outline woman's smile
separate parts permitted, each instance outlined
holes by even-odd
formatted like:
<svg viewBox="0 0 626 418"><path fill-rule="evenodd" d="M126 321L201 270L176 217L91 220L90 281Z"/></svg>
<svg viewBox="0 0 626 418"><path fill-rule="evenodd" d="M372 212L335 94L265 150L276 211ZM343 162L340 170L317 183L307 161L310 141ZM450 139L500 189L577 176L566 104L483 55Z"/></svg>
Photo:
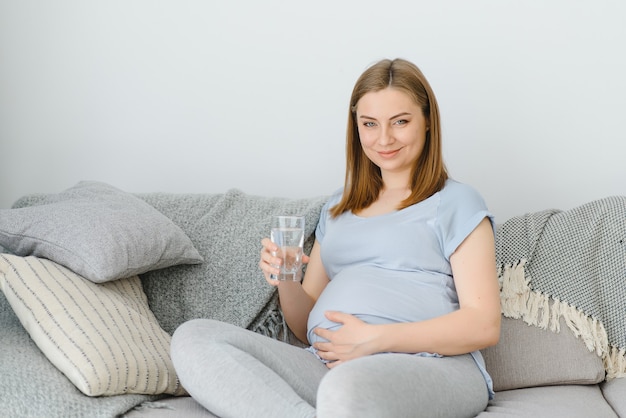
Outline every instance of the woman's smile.
<svg viewBox="0 0 626 418"><path fill-rule="evenodd" d="M386 159L390 159L394 157L399 153L401 149L398 149L394 150L390 150L378 151L378 153L381 157Z"/></svg>

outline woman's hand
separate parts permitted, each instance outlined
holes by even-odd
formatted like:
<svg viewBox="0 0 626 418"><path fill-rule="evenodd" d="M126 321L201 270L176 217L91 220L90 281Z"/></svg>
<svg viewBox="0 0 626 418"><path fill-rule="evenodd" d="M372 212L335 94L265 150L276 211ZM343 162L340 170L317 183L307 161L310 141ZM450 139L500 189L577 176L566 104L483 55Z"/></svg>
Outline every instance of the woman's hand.
<svg viewBox="0 0 626 418"><path fill-rule="evenodd" d="M326 319L343 325L336 331L320 328L314 330L315 334L329 342L316 342L313 347L318 350L317 354L324 360L328 360L327 367L332 368L343 362L353 359L376 353L378 352L375 342L376 335L376 326L365 323L353 315L334 311L325 312Z"/></svg>
<svg viewBox="0 0 626 418"><path fill-rule="evenodd" d="M262 249L260 255L259 267L263 271L266 281L273 286L279 286L280 281L276 279L272 279L271 275L277 276L280 272L279 267L284 261L280 258L272 255L272 253L276 253L278 249L277 245L268 238L264 238L261 242L263 248ZM302 263L305 264L309 262L309 257L305 254L302 255Z"/></svg>

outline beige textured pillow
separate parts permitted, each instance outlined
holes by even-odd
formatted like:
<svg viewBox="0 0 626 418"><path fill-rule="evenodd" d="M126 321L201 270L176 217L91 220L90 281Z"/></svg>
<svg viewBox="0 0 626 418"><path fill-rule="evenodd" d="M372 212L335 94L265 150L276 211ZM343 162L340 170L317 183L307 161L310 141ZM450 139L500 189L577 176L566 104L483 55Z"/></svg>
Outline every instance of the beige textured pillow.
<svg viewBox="0 0 626 418"><path fill-rule="evenodd" d="M604 380L605 372L602 360L599 356L587 349L584 342L573 334L561 318L561 330L557 333L526 324L523 320L503 317L500 340L497 345L481 350L486 363L486 367L493 380L495 391L499 391L539 386L573 384L595 384Z"/></svg>
<svg viewBox="0 0 626 418"><path fill-rule="evenodd" d="M34 341L46 356L80 391L89 396L114 395L129 393L142 394L165 394L182 395L186 393L179 382L169 356L170 336L159 325L148 305L147 299L137 276L100 284L89 281L53 261L32 256L22 257L0 253L0 287L19 319Z"/></svg>

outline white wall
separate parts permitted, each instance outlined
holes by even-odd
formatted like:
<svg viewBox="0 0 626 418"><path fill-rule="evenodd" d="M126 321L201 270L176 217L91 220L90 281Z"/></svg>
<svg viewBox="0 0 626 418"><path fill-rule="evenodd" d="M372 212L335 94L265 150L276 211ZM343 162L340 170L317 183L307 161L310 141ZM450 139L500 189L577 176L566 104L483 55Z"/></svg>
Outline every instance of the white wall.
<svg viewBox="0 0 626 418"><path fill-rule="evenodd" d="M392 1L368 0L303 2L274 0L255 1L145 0L89 1L84 0L22 1L0 0L0 208L7 208L23 193L60 191L84 179L105 181L127 191L222 192L234 186L252 194L299 197L327 194L343 183L344 137L348 98L354 81L369 64L383 57L404 57L417 63L431 80L442 109L446 161L453 176L478 188L500 221L514 215L550 207L566 209L603 196L626 193L626 139L624 123L626 107L626 2L615 0L484 0Z"/></svg>

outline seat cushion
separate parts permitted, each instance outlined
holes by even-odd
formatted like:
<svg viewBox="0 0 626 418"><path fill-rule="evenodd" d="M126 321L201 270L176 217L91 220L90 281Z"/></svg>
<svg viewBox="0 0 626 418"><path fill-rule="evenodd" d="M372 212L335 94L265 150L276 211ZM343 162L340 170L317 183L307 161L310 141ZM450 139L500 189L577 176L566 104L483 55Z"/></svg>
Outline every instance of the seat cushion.
<svg viewBox="0 0 626 418"><path fill-rule="evenodd" d="M615 418L626 415L617 415L611 408L604 399L598 385L567 385L530 388L499 392L490 403L486 411L478 415L478 418L539 418L543 417L558 418ZM189 397L173 397L154 402L148 402L126 413L122 418L175 418L183 416L190 418L217 418Z"/></svg>
<svg viewBox="0 0 626 418"><path fill-rule="evenodd" d="M498 392L485 411L476 417L481 418L518 418L522 417L535 418L543 417L558 418L619 418L604 398L598 385L563 385L555 386L538 387Z"/></svg>
<svg viewBox="0 0 626 418"><path fill-rule="evenodd" d="M600 387L606 400L612 407L620 417L626 417L626 377L622 377L603 382Z"/></svg>

